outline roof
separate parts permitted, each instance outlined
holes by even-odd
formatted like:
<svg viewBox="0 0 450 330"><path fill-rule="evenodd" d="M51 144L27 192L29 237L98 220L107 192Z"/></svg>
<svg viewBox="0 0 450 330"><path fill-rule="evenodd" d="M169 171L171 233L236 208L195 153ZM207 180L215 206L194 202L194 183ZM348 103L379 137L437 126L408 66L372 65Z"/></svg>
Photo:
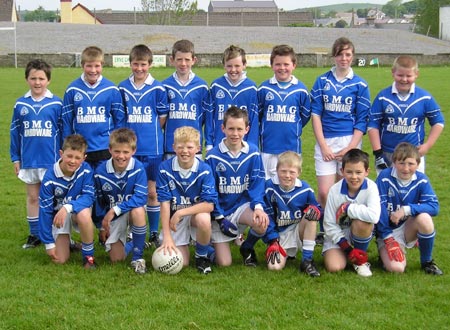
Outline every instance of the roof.
<svg viewBox="0 0 450 330"><path fill-rule="evenodd" d="M92 18L99 22L101 24L103 24L102 20L101 20L92 13L88 8L83 5L79 3L77 5L72 8L72 12L78 7L85 11L88 15L92 16Z"/></svg>
<svg viewBox="0 0 450 330"><path fill-rule="evenodd" d="M0 21L12 22L13 20L12 18L13 14L18 14L15 10L15 1L13 0L0 0ZM17 21L17 20L18 19L14 20Z"/></svg>
<svg viewBox="0 0 450 330"><path fill-rule="evenodd" d="M277 7L276 3L272 0L252 1L236 0L234 0L229 1L211 1L210 3L212 7L217 8L272 8L277 9Z"/></svg>

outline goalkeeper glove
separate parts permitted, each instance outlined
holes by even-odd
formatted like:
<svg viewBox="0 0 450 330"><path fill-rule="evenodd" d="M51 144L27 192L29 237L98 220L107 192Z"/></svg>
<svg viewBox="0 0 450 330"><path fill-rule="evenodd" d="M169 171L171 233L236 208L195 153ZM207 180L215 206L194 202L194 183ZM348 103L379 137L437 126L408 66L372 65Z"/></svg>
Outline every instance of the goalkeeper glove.
<svg viewBox="0 0 450 330"><path fill-rule="evenodd" d="M285 251L281 245L279 243L277 239L275 239L270 242L268 247L266 251L266 260L267 264L271 263L272 265L276 263L280 263L281 260L280 255L284 256L282 257L287 257L287 255Z"/></svg>
<svg viewBox="0 0 450 330"><path fill-rule="evenodd" d="M347 202L343 203L339 206L337 211L336 212L336 222L340 225L349 225L346 221L348 217L348 216L347 212L350 204L350 202Z"/></svg>
<svg viewBox="0 0 450 330"><path fill-rule="evenodd" d="M359 266L360 265L367 263L368 259L368 255L367 252L356 248L353 248L351 252L348 254L348 258L351 263Z"/></svg>
<svg viewBox="0 0 450 330"><path fill-rule="evenodd" d="M390 260L393 261L399 262L403 262L404 260L404 254L399 244L393 237L389 237L389 238L384 239L385 247Z"/></svg>
<svg viewBox="0 0 450 330"><path fill-rule="evenodd" d="M388 168L388 162L383 153L382 149L379 149L372 152L375 157L375 165L376 169L381 170Z"/></svg>
<svg viewBox="0 0 450 330"><path fill-rule="evenodd" d="M238 235L239 234L237 226L233 224L233 223L226 219L222 216L218 216L220 217L216 217L215 219L219 224L220 229L223 234L227 236L232 238L236 238Z"/></svg>
<svg viewBox="0 0 450 330"><path fill-rule="evenodd" d="M319 221L319 220L321 216L321 211L317 206L313 205L308 205L303 211L305 219L309 221Z"/></svg>

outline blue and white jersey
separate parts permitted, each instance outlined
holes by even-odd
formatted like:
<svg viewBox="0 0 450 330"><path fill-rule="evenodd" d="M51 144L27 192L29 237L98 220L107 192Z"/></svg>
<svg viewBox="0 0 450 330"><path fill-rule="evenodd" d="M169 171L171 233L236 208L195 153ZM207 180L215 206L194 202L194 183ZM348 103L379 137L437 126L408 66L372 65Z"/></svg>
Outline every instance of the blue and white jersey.
<svg viewBox="0 0 450 330"><path fill-rule="evenodd" d="M285 151L293 151L301 154L301 136L303 127L309 122L311 113L309 92L304 84L294 77L286 86L282 86L273 76L272 78L262 83L258 89L258 97L260 116L261 151L265 153L274 154L279 154Z"/></svg>
<svg viewBox="0 0 450 330"><path fill-rule="evenodd" d="M304 214L303 211L308 205L313 205L321 209L321 208L315 197L313 189L304 181L297 179L293 188L287 192L280 187L278 176L276 176L266 181L265 188L265 200L266 208L265 210L269 217L270 222L263 240L267 242L279 238L279 233L292 229L300 222Z"/></svg>
<svg viewBox="0 0 450 330"><path fill-rule="evenodd" d="M86 139L88 146L87 152L90 152L109 149L109 136L112 131L125 125L125 114L121 95L118 88L110 81L103 77L100 78L94 86L85 81L84 74L82 76L71 83L66 90L63 101L63 138L72 134L80 134Z"/></svg>
<svg viewBox="0 0 450 330"><path fill-rule="evenodd" d="M219 202L215 207L213 214L227 216L231 214L242 205L246 203L250 203L250 208L254 211L256 204L264 208L264 194L265 176L262 162L260 154L256 146L243 141L243 146L239 154L235 156L233 155L223 141L220 144L209 151L206 156L205 161L212 169L219 198Z"/></svg>
<svg viewBox="0 0 450 330"><path fill-rule="evenodd" d="M134 158L131 158L125 171L118 173L114 170L112 159L102 162L95 170L94 176L97 202L95 208L96 212L96 216L102 219L111 208L114 208L116 216L126 213L135 208L146 206L148 193L147 178L145 170L142 164Z"/></svg>
<svg viewBox="0 0 450 330"><path fill-rule="evenodd" d="M219 144L225 136L221 128L223 121L224 114L230 106L235 106L239 108L247 110L249 118L249 123L250 129L244 138L244 140L259 146L259 115L256 84L243 73L241 80L235 84L231 82L226 74L213 81L210 88L211 102L211 109L206 113L205 132L206 146L215 146Z"/></svg>
<svg viewBox="0 0 450 330"><path fill-rule="evenodd" d="M352 68L344 80L338 81L335 75L335 66L331 70L318 77L315 82L311 91L311 104L312 114L321 117L322 127L323 133L325 138L330 138L353 135L355 128L365 134L367 129L367 123L370 106L370 95L368 85L365 81L358 76L354 74Z"/></svg>
<svg viewBox="0 0 450 330"><path fill-rule="evenodd" d="M157 81L149 74L143 85L137 88L134 82L133 75L119 84L119 88L124 102L126 117L126 126L133 130L136 134L137 138L137 146L135 155L140 156L154 156L164 154L164 148L163 131L160 122L160 118L166 117L168 112L167 95L166 91L163 85Z"/></svg>
<svg viewBox="0 0 450 330"><path fill-rule="evenodd" d="M431 185L427 176L420 171L416 171L410 182L404 183L399 179L395 168L389 168L380 172L376 180L381 200L381 213L380 220L376 226L376 230L378 237L384 239L391 235L393 230L403 225L407 218L401 220L397 225L390 221L390 213L398 210L403 207L405 212L406 216L416 216L422 213L426 213L432 216L436 216L439 211L439 204L438 199Z"/></svg>
<svg viewBox="0 0 450 330"><path fill-rule="evenodd" d="M169 107L169 111L165 127L164 134L165 146L164 151L167 153L173 153L174 133L177 128L184 126L189 126L198 130L201 135L201 146L203 142L203 128L206 112L209 111L209 89L206 82L191 72L189 81L185 84L180 81L175 73L162 82L167 91Z"/></svg>
<svg viewBox="0 0 450 330"><path fill-rule="evenodd" d="M39 100L35 100L32 96L30 91L16 101L14 106L12 119L10 129L10 156L12 162L20 161L20 165L22 169L38 168L47 168L53 165L59 158L59 151L61 148L61 126L62 104L61 99L47 90L43 98Z"/></svg>
<svg viewBox="0 0 450 330"><path fill-rule="evenodd" d="M207 164L196 157L193 165L191 169L187 170L180 168L176 155L175 156L161 163L156 181L157 196L159 202L170 202L170 211L172 216L178 210L192 206L198 203L205 202L215 204L217 203L217 193L214 184L214 179L210 168Z"/></svg>
<svg viewBox="0 0 450 330"><path fill-rule="evenodd" d="M393 85L382 90L376 97L373 102L370 112L368 128L375 128L379 130L382 150L388 152L392 153L399 142L407 142L417 146L423 144L425 136L425 120L427 119L430 125L444 125L444 118L440 108L431 94L415 85L411 87L410 93L405 96L401 96L395 87L395 82Z"/></svg>
<svg viewBox="0 0 450 330"><path fill-rule="evenodd" d="M350 196L348 190L348 185L345 179L341 179L330 188L328 195L324 213L324 230L326 239L331 240L333 244L338 244L341 238L345 237L344 230L352 225L350 221L346 221L342 224L338 223L336 219L336 213L341 204L349 202L350 204L347 210L348 219L358 219L365 222L375 224L379 221L381 209L380 206L380 199L377 186L374 181L366 178L362 184L359 191L356 196Z"/></svg>
<svg viewBox="0 0 450 330"><path fill-rule="evenodd" d="M65 205L69 207L73 213L78 213L84 209L89 208L93 205L95 199L93 171L87 162L83 162L79 168L74 173L71 177L65 177L61 169L58 161L46 171L41 186L39 196L39 217L40 239L45 244L50 244L55 242L52 233L52 228L54 217L59 210Z"/></svg>

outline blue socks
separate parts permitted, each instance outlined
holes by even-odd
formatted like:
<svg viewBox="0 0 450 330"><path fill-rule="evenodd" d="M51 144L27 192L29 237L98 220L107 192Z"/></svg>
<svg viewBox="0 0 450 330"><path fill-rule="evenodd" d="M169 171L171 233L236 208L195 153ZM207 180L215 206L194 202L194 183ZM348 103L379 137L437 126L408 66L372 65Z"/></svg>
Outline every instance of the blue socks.
<svg viewBox="0 0 450 330"><path fill-rule="evenodd" d="M436 234L434 230L431 234L426 234L418 233L417 237L418 237L419 246L420 254L420 258L421 264L423 264L432 260L432 254L434 243L435 236Z"/></svg>
<svg viewBox="0 0 450 330"><path fill-rule="evenodd" d="M160 208L160 206L153 206L147 205L147 209L146 207L147 212L149 227L149 233L155 232L157 233L159 229Z"/></svg>
<svg viewBox="0 0 450 330"><path fill-rule="evenodd" d="M356 236L352 234L352 241L355 249L356 248L365 251L367 251L369 244L372 238L372 235L369 236L364 238Z"/></svg>
<svg viewBox="0 0 450 330"><path fill-rule="evenodd" d="M39 218L37 217L28 217L27 215L27 219L29 227L30 234L36 237L39 237Z"/></svg>
<svg viewBox="0 0 450 330"><path fill-rule="evenodd" d="M132 225L131 227L132 237L133 237L132 241L127 243L125 247L125 251L127 254L127 245L129 250L129 248L128 243L132 243L132 253L133 251L132 260L142 259L140 258L142 258L145 245L145 241L147 229L147 225L141 226L136 226Z"/></svg>

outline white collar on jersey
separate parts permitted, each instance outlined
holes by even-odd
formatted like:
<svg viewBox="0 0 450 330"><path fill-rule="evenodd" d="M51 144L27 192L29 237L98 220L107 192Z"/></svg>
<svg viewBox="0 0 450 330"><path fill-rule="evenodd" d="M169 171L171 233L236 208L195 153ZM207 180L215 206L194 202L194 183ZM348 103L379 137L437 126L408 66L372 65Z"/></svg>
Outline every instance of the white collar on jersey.
<svg viewBox="0 0 450 330"><path fill-rule="evenodd" d="M52 93L48 90L47 89L45 93L41 98L37 99L36 99L32 96L31 91L30 89L24 96L26 98L31 97L33 100L38 102L44 99L45 98L53 98L53 93Z"/></svg>
<svg viewBox="0 0 450 330"><path fill-rule="evenodd" d="M285 89L291 86L291 85L295 85L298 84L298 79L294 76L292 74L291 78L290 83L289 81L286 85L282 85L276 80L275 75L269 79L269 83L272 84L277 84L280 88Z"/></svg>
<svg viewBox="0 0 450 330"><path fill-rule="evenodd" d="M189 74L189 77L187 82L184 83L180 80L179 79L177 75L176 70L172 75L176 82L177 81L181 86L185 86L187 85L194 79L195 75L196 74L191 71Z"/></svg>
<svg viewBox="0 0 450 330"><path fill-rule="evenodd" d="M348 79L353 79L354 75L353 69L350 66L349 71L347 74L344 78L340 80L337 78L336 71L336 66L333 66L330 71L331 71L333 75L338 82L342 82Z"/></svg>
<svg viewBox="0 0 450 330"><path fill-rule="evenodd" d="M172 158L172 169L173 171L184 172L188 171L191 172L197 172L199 167L199 159L196 157L194 157L194 162L191 168L189 169L185 169L181 168L178 162L177 156L176 156Z"/></svg>
<svg viewBox="0 0 450 330"><path fill-rule="evenodd" d="M271 178L272 182L280 187L281 190L285 192L289 192L293 190L296 187L302 187L302 183L300 179L297 178L293 187L289 190L288 191L283 189L280 185L280 183L278 175L276 174L275 176Z"/></svg>
<svg viewBox="0 0 450 330"><path fill-rule="evenodd" d="M132 157L129 162L125 171L118 173L120 172L116 172L113 166L113 162L112 158L108 159L106 165L106 169L107 173L115 173L119 178L124 176L126 172L127 172L133 169L135 165L135 159Z"/></svg>
<svg viewBox="0 0 450 330"><path fill-rule="evenodd" d="M103 77L101 74L100 76L94 85L92 85L86 80L85 75L86 74L82 73L81 78L83 82L84 82L87 87L91 88L95 88L99 85L103 78Z"/></svg>
<svg viewBox="0 0 450 330"><path fill-rule="evenodd" d="M152 85L155 79L154 79L150 73L148 73L148 75L145 80L143 85L138 88L136 88L134 77L134 76L132 73L129 77L129 80L132 85L137 89L141 89L144 85Z"/></svg>
<svg viewBox="0 0 450 330"><path fill-rule="evenodd" d="M223 138L221 142L219 144L219 149L221 153L231 153L230 149L226 146L225 142L224 142L226 138ZM248 154L249 152L249 146L247 142L246 141L242 141L243 146L242 147L239 153L244 153Z"/></svg>
<svg viewBox="0 0 450 330"><path fill-rule="evenodd" d="M227 73L224 74L224 76L227 81L231 86L236 87L240 85L241 83L247 79L247 76L246 71L243 71L239 80L235 83L230 80Z"/></svg>
<svg viewBox="0 0 450 330"><path fill-rule="evenodd" d="M405 186L409 185L412 181L417 180L417 176L415 172L408 181L400 179L398 175L397 170L394 168L392 168L391 174L397 181L401 186Z"/></svg>
<svg viewBox="0 0 450 330"><path fill-rule="evenodd" d="M395 85L395 81L394 83L393 81L392 86L391 92L394 94L403 95L401 94L400 94L398 90ZM409 94L413 94L415 91L415 84L414 82L411 86L409 93Z"/></svg>

